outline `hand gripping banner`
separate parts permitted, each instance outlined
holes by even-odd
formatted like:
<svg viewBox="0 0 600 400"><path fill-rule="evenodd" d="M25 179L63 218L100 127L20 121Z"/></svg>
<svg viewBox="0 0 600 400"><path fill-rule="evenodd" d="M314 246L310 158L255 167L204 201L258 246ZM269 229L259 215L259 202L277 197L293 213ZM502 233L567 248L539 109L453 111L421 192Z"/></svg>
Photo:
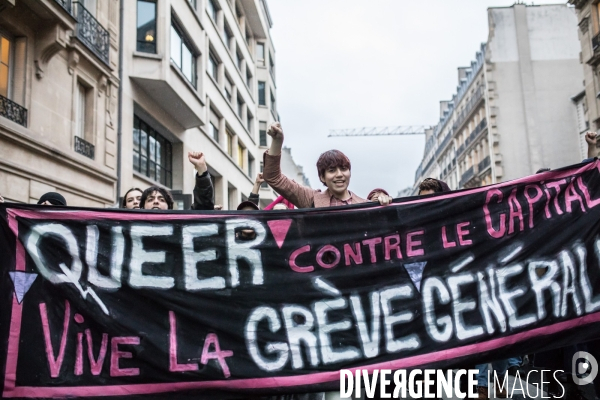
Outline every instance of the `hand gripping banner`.
<svg viewBox="0 0 600 400"><path fill-rule="evenodd" d="M0 379L4 398L67 397L101 397L176 393L178 397L219 398L306 392L339 388L339 369L401 369L464 366L596 339L600 320L600 163L595 161L495 185L419 198L397 199L391 206L359 205L341 208L286 211L192 213L84 209L5 204L0 206Z"/></svg>

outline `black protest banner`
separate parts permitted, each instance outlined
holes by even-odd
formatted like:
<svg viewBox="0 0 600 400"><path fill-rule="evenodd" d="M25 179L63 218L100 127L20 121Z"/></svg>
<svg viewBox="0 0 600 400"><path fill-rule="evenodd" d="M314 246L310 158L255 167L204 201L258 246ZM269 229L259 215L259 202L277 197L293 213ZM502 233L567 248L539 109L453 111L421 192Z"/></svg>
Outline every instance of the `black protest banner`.
<svg viewBox="0 0 600 400"><path fill-rule="evenodd" d="M339 387L339 369L413 368L419 366L471 366L479 362L582 342L596 337L600 321L600 165L597 161L505 183L431 197L400 199L387 208L371 205L293 211L196 213L76 209L4 204L0 210L0 367L3 397L93 397L159 394L169 392L199 397L220 397L303 392Z"/></svg>

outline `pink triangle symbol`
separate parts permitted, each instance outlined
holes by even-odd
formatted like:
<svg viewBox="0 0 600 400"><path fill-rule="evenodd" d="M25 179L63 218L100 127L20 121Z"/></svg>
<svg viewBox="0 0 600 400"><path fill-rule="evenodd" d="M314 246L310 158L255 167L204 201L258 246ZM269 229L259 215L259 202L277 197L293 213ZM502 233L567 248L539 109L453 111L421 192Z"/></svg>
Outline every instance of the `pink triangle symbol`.
<svg viewBox="0 0 600 400"><path fill-rule="evenodd" d="M267 221L268 226L269 226L277 244L280 249L282 246L288 231L292 222L291 218L286 220L279 220Z"/></svg>

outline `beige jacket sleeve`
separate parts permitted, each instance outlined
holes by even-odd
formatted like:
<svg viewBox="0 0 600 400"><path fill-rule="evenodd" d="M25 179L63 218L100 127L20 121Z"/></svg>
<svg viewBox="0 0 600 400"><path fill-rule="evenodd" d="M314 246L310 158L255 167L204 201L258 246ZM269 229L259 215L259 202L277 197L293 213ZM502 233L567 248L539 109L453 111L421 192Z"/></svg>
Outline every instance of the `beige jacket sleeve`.
<svg viewBox="0 0 600 400"><path fill-rule="evenodd" d="M310 208L314 207L314 200L315 190L301 185L282 174L280 166L281 155L275 156L270 156L266 150L263 157L263 178L274 190L299 208Z"/></svg>

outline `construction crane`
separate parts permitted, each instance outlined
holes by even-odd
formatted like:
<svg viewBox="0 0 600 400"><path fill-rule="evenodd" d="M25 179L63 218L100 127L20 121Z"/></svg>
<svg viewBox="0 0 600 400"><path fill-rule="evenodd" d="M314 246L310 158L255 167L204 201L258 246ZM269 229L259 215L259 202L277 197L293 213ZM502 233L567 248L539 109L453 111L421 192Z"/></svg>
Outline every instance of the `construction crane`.
<svg viewBox="0 0 600 400"><path fill-rule="evenodd" d="M349 129L331 129L329 133L328 137L337 137L360 136L380 136L403 135L416 135L425 134L425 131L431 127L427 126L396 126L394 127L368 127Z"/></svg>

